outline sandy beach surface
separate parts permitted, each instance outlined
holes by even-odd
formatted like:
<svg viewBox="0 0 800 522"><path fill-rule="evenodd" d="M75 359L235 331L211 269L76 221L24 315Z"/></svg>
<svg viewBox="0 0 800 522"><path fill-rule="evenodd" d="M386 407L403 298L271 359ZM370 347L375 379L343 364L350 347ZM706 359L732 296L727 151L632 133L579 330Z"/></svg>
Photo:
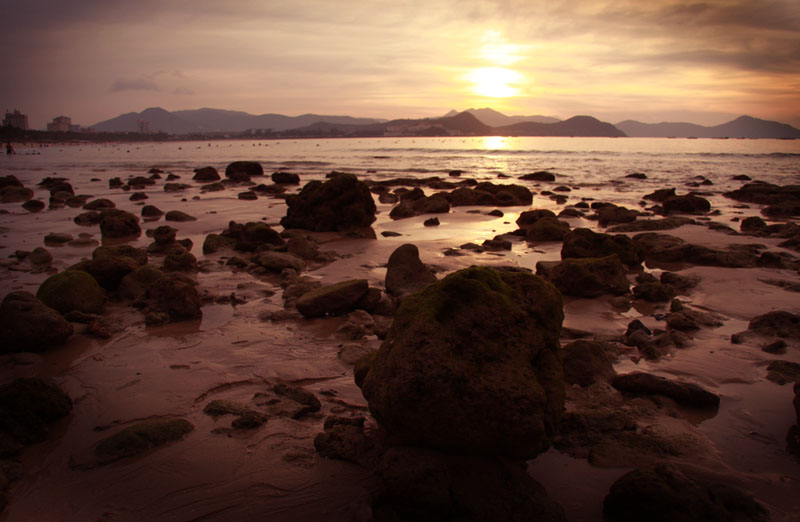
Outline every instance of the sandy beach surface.
<svg viewBox="0 0 800 522"><path fill-rule="evenodd" d="M54 426L47 441L27 448L20 457L25 473L8 489L8 505L0 515L0 521L75 521L370 520L369 503L378 485L369 470L352 463L319 457L313 443L327 416L367 416L367 431L378 429L353 378L353 365L338 354L344 344L377 349L382 342L374 333L353 341L340 334L344 317L305 319L295 313L284 317L281 280L278 274L252 274L224 264L238 252L228 249L203 255L204 237L227 230L229 222L262 221L278 231L287 206L281 196L259 194L255 201L236 198L248 186L235 184L213 193L191 179L194 164L170 169L187 187L176 192L164 191L165 178L140 190L109 188L110 171L66 174L76 193L109 200L138 216L144 203L165 211L180 210L196 218L188 222L142 221L143 235L123 243L142 248L154 241L144 233L166 223L177 230L177 239L191 239L200 270L190 273L203 299L202 318L147 327L143 313L121 299L109 299L102 319L111 336L101 339L76 322L75 332L64 345L41 353L0 354L0 384L21 377L51 378L73 399L72 413ZM618 374L641 371L702 386L721 398L719 410L707 415L666 400L637 399L637 406L648 413L637 418L637 432L657 433L679 445L674 452L657 457L749 493L770 510L773 521L792 521L800 511L800 460L786 451L786 433L795 422L792 385L768 381L766 367L776 359L800 364L800 338L787 338L785 352L778 355L761 350L775 338L748 337L740 344L731 344L731 335L746 330L750 319L775 309L800 314L800 293L764 281L780 280L800 285L796 268L727 268L686 263L647 263L644 270L656 276L667 270L697 279L698 285L676 296L691 310L716 314L720 325L693 331L685 348L672 347L655 361L622 344L614 368ZM526 210L544 208L557 212L600 190L572 178L566 205L539 194L560 184L495 178L493 182L526 184L534 193L533 205L502 207L502 217L487 214L496 206L457 206L438 216L439 226L423 226L428 214L393 221L388 215L395 204L377 202L376 239L355 238L333 232L308 234L321 250L336 254L304 274L327 285L359 277L382 289L389 255L402 244L413 243L438 277L474 265L523 267L536 272L536 262L560 260L561 241L528 242L522 237L511 238L511 250L481 251L459 248L517 230L516 219ZM80 226L72 220L85 210L66 206L30 213L15 202L0 204L0 296L19 289L34 293L48 276L89 258L103 240L97 226ZM615 448L588 451L551 449L528 463L528 471L564 509L569 521L601 521L603 501L612 483L625 473L654 459L652 452ZM593 298L564 297L565 327L602 339L618 339L635 318L651 329L664 329L670 303L633 300L630 308L619 308L608 294ZM247 403L258 393L268 394L281 382L304 388L321 400L322 410L297 418L273 413L260 429L231 429L231 416L212 417L203 410L215 398ZM777 246L785 239L734 234L707 226L713 220L739 231L739 218L758 215L761 204L739 209L714 186L705 188L716 216L690 215L698 223L660 232L715 249L757 243L765 250L797 256L797 251ZM111 433L142 420L177 417L191 422L195 429L180 440L134 457L96 467L92 448ZM576 411L614 391L608 385L587 391L575 386L568 388L566 411ZM5 169L0 175L14 174L47 206L50 192L36 183L60 173ZM633 208L652 187L630 185L623 191L603 190L603 200ZM53 258L47 267L36 267L14 253L46 246ZM572 227L604 231L590 210L578 217L561 217ZM52 232L87 240L58 246L43 241ZM130 201L132 192L145 192L147 200ZM684 177L671 185L686 193ZM288 186L295 193L310 179L304 176L299 185ZM164 257L151 256L150 263L161 264ZM635 271L627 275L633 286Z"/></svg>

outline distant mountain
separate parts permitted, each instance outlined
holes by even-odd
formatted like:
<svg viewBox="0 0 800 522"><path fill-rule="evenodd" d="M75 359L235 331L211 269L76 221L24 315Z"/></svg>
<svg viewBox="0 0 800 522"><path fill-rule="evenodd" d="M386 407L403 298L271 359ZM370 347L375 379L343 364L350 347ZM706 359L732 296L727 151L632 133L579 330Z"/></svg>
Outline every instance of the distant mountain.
<svg viewBox="0 0 800 522"><path fill-rule="evenodd" d="M150 132L165 132L169 134L185 134L202 131L202 129L195 124L185 120L161 108L149 108L139 113L131 112L96 124L92 126L96 131L111 132L138 132L138 120L144 120L148 122Z"/></svg>
<svg viewBox="0 0 800 522"><path fill-rule="evenodd" d="M170 112L160 108L150 108L138 113L132 112L92 125L95 130L113 132L137 131L139 119L148 121L150 132L166 132L170 134L179 134L221 132L241 132L251 129L269 129L273 131L283 131L307 126L317 122L327 122L337 124L362 125L382 122L386 120L363 118L355 118L347 116L332 116L309 114L293 117L276 114L253 115L245 112L206 108L193 110L185 110Z"/></svg>
<svg viewBox="0 0 800 522"><path fill-rule="evenodd" d="M610 123L600 121L590 116L575 116L569 119L552 123L523 122L495 128L496 132L504 135L525 136L561 136L568 137L572 136L581 137L623 137L627 135Z"/></svg>
<svg viewBox="0 0 800 522"><path fill-rule="evenodd" d="M648 124L630 120L621 122L615 125L630 137L686 137L709 138L749 138L794 139L800 138L800 130L789 125L773 121L759 119L748 116L742 116L734 120L717 126L704 126L688 123L674 123L666 122L654 124Z"/></svg>
<svg viewBox="0 0 800 522"><path fill-rule="evenodd" d="M492 127L497 127L510 125L523 122L554 123L560 121L559 119L545 116L534 115L528 116L509 116L489 108L485 108L475 109L471 108L464 111L470 113L483 123ZM450 110L444 117L452 117L459 113L454 110Z"/></svg>

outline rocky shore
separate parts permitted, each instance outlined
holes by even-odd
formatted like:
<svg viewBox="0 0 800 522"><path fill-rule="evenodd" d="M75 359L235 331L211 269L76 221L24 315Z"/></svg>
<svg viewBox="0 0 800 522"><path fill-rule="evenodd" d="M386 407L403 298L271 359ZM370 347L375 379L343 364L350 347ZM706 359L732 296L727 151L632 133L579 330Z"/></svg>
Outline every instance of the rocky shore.
<svg viewBox="0 0 800 522"><path fill-rule="evenodd" d="M311 181L284 170L268 175L257 161L236 161L223 170L200 166L187 175L154 168L137 176L67 180L54 175L23 183L14 175L0 176L0 245L9 256L0 261L0 520L376 520L585 520L790 521L800 509L800 305L800 187L740 179L738 189L715 195L707 178L643 193L637 207L580 196L581 187L560 182L559 173L540 171L518 178L476 179L459 170L445 177L377 179L335 171ZM748 215L715 209L716 198L726 198Z"/></svg>

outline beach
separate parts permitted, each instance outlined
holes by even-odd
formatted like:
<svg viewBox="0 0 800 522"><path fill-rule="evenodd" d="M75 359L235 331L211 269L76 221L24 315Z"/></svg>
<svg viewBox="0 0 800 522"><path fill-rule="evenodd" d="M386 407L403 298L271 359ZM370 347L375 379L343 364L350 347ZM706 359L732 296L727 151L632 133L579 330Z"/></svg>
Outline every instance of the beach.
<svg viewBox="0 0 800 522"><path fill-rule="evenodd" d="M697 385L720 398L712 413L665 398L628 397L605 382L567 385L565 413L580 416L597 406L631 413L632 428L602 432L589 442L567 436L527 464L528 472L564 510L567 520L601 521L604 498L615 480L639 466L663 461L748 493L770 511L772 521L790 521L799 510L800 459L786 450L787 431L796 423L792 383L769 380L767 368L776 359L800 365L800 338L786 335L779 354L762 350L780 336L746 335L734 344L731 336L747 330L751 319L776 310L800 315L798 247L780 246L788 237L741 231L744 218L763 217L769 225L797 222L797 214L773 218L760 212L768 206L723 196L757 179L781 186L800 185L800 146L793 142L691 140L438 139L298 141L293 143L224 141L34 147L15 144L17 155L0 161L0 176L14 175L46 208L30 213L17 201L0 204L0 295L22 290L35 294L47 278L91 257L95 247L121 245L147 249L157 226L170 225L177 240L189 240L197 264L182 272L196 282L202 317L155 324L129 301L109 293L99 326L75 321L73 334L61 345L39 353L0 354L0 385L22 376L52 379L73 400L71 413L54 424L46 441L27 447L18 458L25 471L6 491L8 502L0 520L368 520L380 485L369 467L320 456L313 443L328 416L365 417L366 433L381 432L353 376L353 359L342 354L376 351L393 315L373 313L374 326L353 333L347 314L309 318L284 303L290 275L248 262L250 255L229 246L204 253L207 236L232 229L231 223L263 223L282 233L287 194L297 194L310 181L326 182L331 171L353 173L371 189L377 211L369 232L298 232L316 250L294 274L327 285L358 278L385 292L388 259L398 247L411 242L437 279L475 265L537 271L537 263L561 262L563 240L531 240L517 222L526 210L550 210L572 229L634 236L644 231L612 232L622 221L599 222L599 201L641 212L632 223L666 217L646 209L658 203L643 197L660 189L676 188L677 195L693 193L709 202L710 210L668 212L688 219L685 225L656 231L719 252L746 252L754 262L725 263L653 256L624 276L633 288L642 270L657 279L669 271L695 283L660 301L605 292L589 297L564 295L562 346L582 338L613 344L616 375L640 372ZM468 182L519 185L532 192L531 204L452 204L443 212L391 219L398 202L381 195L419 188L425 196L471 186ZM194 426L188 435L138 456L98 464L94 447L107 436L137 423L155 419L185 419ZM87 203L101 198L141 218L141 234L133 238L103 238L97 225L79 225L75 218L86 211L78 202L50 205L51 190L38 184L46 177L64 177ZM635 319L654 335L677 330L666 325L674 298L703 321L655 354L625 336ZM224 179L226 166L238 160L259 162L265 174L209 190L209 183L192 180L195 169L212 165ZM203 410L214 399L252 405L268 419L257 429L233 429L230 415L211 416ZM318 398L321 409L293 418L276 390L280 384L307 390ZM140 216L145 205L188 214L194 220L176 221ZM299 181L275 189L249 190L262 184L272 187L271 172L298 173ZM26 253L45 246L53 260L35 265ZM640 435L659 441L656 450L624 442ZM122 188L133 175L152 179L152 184ZM553 181L522 179L533 171L553 173ZM161 266L167 256L151 249L150 263ZM70 235L69 240L44 243L48 234ZM246 259L244 266L229 262L235 257Z"/></svg>

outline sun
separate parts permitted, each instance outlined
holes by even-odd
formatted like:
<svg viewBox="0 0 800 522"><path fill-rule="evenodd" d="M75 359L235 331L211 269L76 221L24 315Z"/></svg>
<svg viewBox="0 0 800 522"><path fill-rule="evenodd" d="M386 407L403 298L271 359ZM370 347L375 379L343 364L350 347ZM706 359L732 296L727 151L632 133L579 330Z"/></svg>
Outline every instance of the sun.
<svg viewBox="0 0 800 522"><path fill-rule="evenodd" d="M522 80L522 75L514 70L498 67L486 67L475 69L468 74L468 79L473 85L472 90L477 94L488 97L497 98L504 98L517 95L519 91L518 87Z"/></svg>

